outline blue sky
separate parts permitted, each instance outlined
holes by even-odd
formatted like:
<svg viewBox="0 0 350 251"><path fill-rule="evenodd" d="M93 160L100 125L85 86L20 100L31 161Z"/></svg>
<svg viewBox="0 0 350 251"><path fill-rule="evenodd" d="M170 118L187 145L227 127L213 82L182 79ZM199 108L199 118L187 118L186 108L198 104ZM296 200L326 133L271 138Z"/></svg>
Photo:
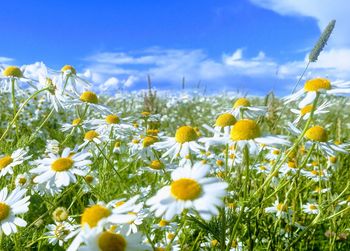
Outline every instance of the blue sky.
<svg viewBox="0 0 350 251"><path fill-rule="evenodd" d="M329 57L350 56L346 28L347 15L344 9L350 11L350 4L344 0L324 0L320 3L315 0L248 0L142 1L43 1L27 0L29 1L3 2L0 11L2 38L0 42L0 63L21 65L42 61L50 67L58 69L65 64L72 64L101 91L115 91L120 88L133 90L145 87L146 75L150 74L156 87L160 89L175 89L179 87L183 76L188 86L195 86L199 81L210 90L215 91L240 89L251 94L262 94L272 90L282 93L286 92L302 69L306 55L317 39L323 27L332 19L337 18L338 36L331 41L320 64L310 71L309 75L326 74L332 77L348 78L343 72L344 64L336 65L329 65Z"/></svg>

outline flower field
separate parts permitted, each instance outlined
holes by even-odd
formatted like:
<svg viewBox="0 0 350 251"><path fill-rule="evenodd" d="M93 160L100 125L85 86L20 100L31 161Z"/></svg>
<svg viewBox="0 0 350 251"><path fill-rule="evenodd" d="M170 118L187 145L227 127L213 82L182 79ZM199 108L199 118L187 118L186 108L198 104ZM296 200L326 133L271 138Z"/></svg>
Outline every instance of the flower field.
<svg viewBox="0 0 350 251"><path fill-rule="evenodd" d="M349 98L340 95L350 93L350 83L320 78L306 79L288 96L277 98L271 93L264 97L253 97L235 94L228 94L205 96L199 92L158 95L154 90L117 94L113 97L92 92L93 86L81 77L72 66L67 65L57 72L41 64L36 69L12 66L4 67L1 71L0 88L0 244L1 250L141 250L349 250L350 246L348 238L350 227L348 219L350 202L349 147Z"/></svg>

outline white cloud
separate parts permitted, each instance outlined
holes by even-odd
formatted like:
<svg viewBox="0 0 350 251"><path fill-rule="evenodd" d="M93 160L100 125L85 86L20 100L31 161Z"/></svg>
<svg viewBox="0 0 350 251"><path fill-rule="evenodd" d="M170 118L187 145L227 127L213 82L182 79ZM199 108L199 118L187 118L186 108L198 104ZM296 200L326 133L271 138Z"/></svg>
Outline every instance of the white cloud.
<svg viewBox="0 0 350 251"><path fill-rule="evenodd" d="M186 81L186 86L196 86L199 81L210 90L238 89L254 94L265 94L272 89L281 94L286 94L297 78L302 73L307 62L307 54L303 60L281 63L269 57L261 50L256 56L248 58L244 56L244 50L240 48L236 49L232 54L224 54L218 59L211 58L202 50L181 50L153 48L137 52L121 53L107 52L99 53L88 57L89 63L86 70L98 80L102 91L118 89L112 86L116 85L120 88L133 88L138 89L147 87L147 75L151 76L154 86L169 88L179 88L183 77ZM311 65L306 77L324 76L333 80L338 79L350 80L350 72L346 70L350 68L350 49L332 49L321 53L318 62Z"/></svg>
<svg viewBox="0 0 350 251"><path fill-rule="evenodd" d="M331 20L336 19L336 26L330 42L330 46L339 48L346 47L350 47L350 31L349 27L350 19L350 1L346 0L249 0L260 7L272 10L282 15L303 16L314 18L317 22L320 29L322 31Z"/></svg>
<svg viewBox="0 0 350 251"><path fill-rule="evenodd" d="M3 63L8 63L14 61L14 59L7 57L1 57L0 55L0 64Z"/></svg>

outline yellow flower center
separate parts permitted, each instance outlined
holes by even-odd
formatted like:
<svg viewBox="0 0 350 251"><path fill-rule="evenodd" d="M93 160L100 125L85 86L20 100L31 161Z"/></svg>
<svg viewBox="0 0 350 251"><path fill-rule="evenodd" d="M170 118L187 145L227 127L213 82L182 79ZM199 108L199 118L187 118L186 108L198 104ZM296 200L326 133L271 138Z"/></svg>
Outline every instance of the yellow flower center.
<svg viewBox="0 0 350 251"><path fill-rule="evenodd" d="M198 136L195 130L190 126L183 126L179 128L178 128L175 135L175 139L178 143L182 144L186 142L194 141L198 139Z"/></svg>
<svg viewBox="0 0 350 251"><path fill-rule="evenodd" d="M169 223L169 222L163 219L157 224L161 227L164 227L170 224Z"/></svg>
<svg viewBox="0 0 350 251"><path fill-rule="evenodd" d="M108 124L118 124L120 122L120 118L116 115L111 114L111 115L106 116L106 119L105 119Z"/></svg>
<svg viewBox="0 0 350 251"><path fill-rule="evenodd" d="M333 156L331 156L330 158L329 156L329 161L334 164L337 162L337 157Z"/></svg>
<svg viewBox="0 0 350 251"><path fill-rule="evenodd" d="M20 177L18 181L18 182L20 185L24 185L27 181L27 179L23 177Z"/></svg>
<svg viewBox="0 0 350 251"><path fill-rule="evenodd" d="M218 240L215 239L211 241L211 246L214 247L218 246L219 243Z"/></svg>
<svg viewBox="0 0 350 251"><path fill-rule="evenodd" d="M13 162L13 158L12 160L11 156L5 156L1 158L0 159L0 170L1 170L6 167Z"/></svg>
<svg viewBox="0 0 350 251"><path fill-rule="evenodd" d="M158 141L158 138L156 137L150 136L146 136L143 140L143 142L142 143L144 148L149 146L153 144Z"/></svg>
<svg viewBox="0 0 350 251"><path fill-rule="evenodd" d="M86 131L84 138L85 139L89 141L91 141L95 138L99 136L99 135L96 131L92 130L91 130L87 132Z"/></svg>
<svg viewBox="0 0 350 251"><path fill-rule="evenodd" d="M94 178L92 175L86 175L84 178L87 183L89 184L93 182Z"/></svg>
<svg viewBox="0 0 350 251"><path fill-rule="evenodd" d="M296 168L296 164L295 161L289 161L288 163L288 167L291 168Z"/></svg>
<svg viewBox="0 0 350 251"><path fill-rule="evenodd" d="M85 209L81 217L81 223L82 225L87 224L91 227L90 228L96 227L99 221L104 218L108 217L111 213L109 209L101 205L94 205L90 207Z"/></svg>
<svg viewBox="0 0 350 251"><path fill-rule="evenodd" d="M157 135L159 132L159 130L157 129L148 129L147 131L147 135L150 135L157 136Z"/></svg>
<svg viewBox="0 0 350 251"><path fill-rule="evenodd" d="M149 115L152 113L145 111L140 113L142 114L141 115L145 117L151 116Z"/></svg>
<svg viewBox="0 0 350 251"><path fill-rule="evenodd" d="M280 150L276 149L275 149L271 152L275 155L279 155L280 154Z"/></svg>
<svg viewBox="0 0 350 251"><path fill-rule="evenodd" d="M119 141L117 141L114 146L115 148L119 148L121 146L121 142Z"/></svg>
<svg viewBox="0 0 350 251"><path fill-rule="evenodd" d="M81 119L79 118L77 118L72 121L72 125L75 126L79 125L81 123Z"/></svg>
<svg viewBox="0 0 350 251"><path fill-rule="evenodd" d="M175 234L171 233L168 233L167 236L168 239L171 240L175 238Z"/></svg>
<svg viewBox="0 0 350 251"><path fill-rule="evenodd" d="M231 131L230 136L233 141L245 140L249 140L254 139L258 137L260 137L261 133L260 134L260 129L256 122L252 120L246 119L242 120L240 120L232 127Z"/></svg>
<svg viewBox="0 0 350 251"><path fill-rule="evenodd" d="M183 200L194 200L199 197L202 191L200 184L196 181L192 179L186 178L182 178L172 182L171 187L171 193L176 199Z"/></svg>
<svg viewBox="0 0 350 251"><path fill-rule="evenodd" d="M58 159L54 161L51 165L51 169L57 172L67 171L68 170L73 166L74 162L71 158L58 158Z"/></svg>
<svg viewBox="0 0 350 251"><path fill-rule="evenodd" d="M330 90L331 88L331 84L329 80L324 78L316 78L307 81L304 86L304 90L308 92L316 91L315 92L322 90Z"/></svg>
<svg viewBox="0 0 350 251"><path fill-rule="evenodd" d="M111 231L105 231L103 232L102 232L98 239L98 242L99 250L104 251L124 251L126 250L127 242L125 238L122 235L110 232Z"/></svg>
<svg viewBox="0 0 350 251"><path fill-rule="evenodd" d="M263 170L267 170L266 166L260 166L259 169L265 171Z"/></svg>
<svg viewBox="0 0 350 251"><path fill-rule="evenodd" d="M98 103L98 99L97 95L93 92L89 91L86 91L81 94L80 99L81 101L89 103L96 104Z"/></svg>
<svg viewBox="0 0 350 251"><path fill-rule="evenodd" d="M236 119L235 118L232 114L228 113L224 113L224 114L219 115L216 121L215 125L221 127L225 127L234 125L236 123Z"/></svg>
<svg viewBox="0 0 350 251"><path fill-rule="evenodd" d="M249 107L250 105L250 103L248 99L246 98L240 98L234 103L233 108L237 108L242 106L245 107Z"/></svg>
<svg viewBox="0 0 350 251"><path fill-rule="evenodd" d="M55 221L61 222L66 220L67 219L68 219L69 214L66 208L62 207L58 207L58 209L57 207L53 213L53 217Z"/></svg>
<svg viewBox="0 0 350 251"><path fill-rule="evenodd" d="M219 166L223 166L224 165L224 161L219 159L219 160L216 161L216 164Z"/></svg>
<svg viewBox="0 0 350 251"><path fill-rule="evenodd" d="M303 116L311 112L313 108L313 105L311 104L309 105L308 105L304 107L300 110L300 115Z"/></svg>
<svg viewBox="0 0 350 251"><path fill-rule="evenodd" d="M161 161L157 160L154 160L150 163L149 167L152 169L159 170L163 168L164 166L164 165Z"/></svg>
<svg viewBox="0 0 350 251"><path fill-rule="evenodd" d="M64 72L69 71L73 74L76 75L76 70L73 66L69 65L66 65L61 68L61 72Z"/></svg>
<svg viewBox="0 0 350 251"><path fill-rule="evenodd" d="M313 204L311 204L310 206L309 204L309 209L312 210L316 210L317 208L317 206Z"/></svg>
<svg viewBox="0 0 350 251"><path fill-rule="evenodd" d="M15 77L19 78L23 77L23 74L19 67L13 66L9 66L5 68L3 72L3 75L7 77Z"/></svg>
<svg viewBox="0 0 350 251"><path fill-rule="evenodd" d="M140 141L139 139L133 139L132 142L133 144L137 144L141 142Z"/></svg>
<svg viewBox="0 0 350 251"><path fill-rule="evenodd" d="M8 205L2 202L0 202L0 223L3 219L4 220L8 217L10 213L10 209L11 209Z"/></svg>
<svg viewBox="0 0 350 251"><path fill-rule="evenodd" d="M315 126L308 129L305 134L305 137L310 140L320 142L326 142L328 139L327 133L325 129L323 127L319 126Z"/></svg>
<svg viewBox="0 0 350 251"><path fill-rule="evenodd" d="M280 211L287 211L288 208L287 205L283 204L284 203L279 203L277 206L277 210Z"/></svg>

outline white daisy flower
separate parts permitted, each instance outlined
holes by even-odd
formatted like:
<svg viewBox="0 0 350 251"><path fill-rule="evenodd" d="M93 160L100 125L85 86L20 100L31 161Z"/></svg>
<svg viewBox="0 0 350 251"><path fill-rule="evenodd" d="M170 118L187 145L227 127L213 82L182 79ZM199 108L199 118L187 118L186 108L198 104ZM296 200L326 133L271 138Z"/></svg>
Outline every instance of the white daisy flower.
<svg viewBox="0 0 350 251"><path fill-rule="evenodd" d="M109 114L103 119L92 119L85 122L89 124L90 124L92 129L96 130L98 133L105 134L105 133L110 134L112 131L114 136L117 134L119 136L123 136L128 135L132 132L133 132L135 128L131 125L126 123L126 119L123 119L119 116L115 114Z"/></svg>
<svg viewBox="0 0 350 251"><path fill-rule="evenodd" d="M76 128L81 127L85 129L87 128L85 124L87 123L81 120L83 119L79 118L75 118L77 119L73 119L72 123L64 123L62 126L61 131L64 132L71 131Z"/></svg>
<svg viewBox="0 0 350 251"><path fill-rule="evenodd" d="M289 209L288 205L281 203L277 200L276 200L273 205L274 206L265 208L265 212L268 213L272 213L276 215L276 217L287 218L292 215L292 211L293 210Z"/></svg>
<svg viewBox="0 0 350 251"><path fill-rule="evenodd" d="M321 126L316 125L308 129L305 133L304 138L309 142L307 142L309 146L313 144L316 144L317 148L325 153L329 156L334 156L336 152L344 153L348 153L347 151L340 146L328 141L328 134L326 130L326 129ZM290 129L292 133L299 136L302 132L291 123L288 123Z"/></svg>
<svg viewBox="0 0 350 251"><path fill-rule="evenodd" d="M39 70L39 74L38 78L39 82L38 84L40 89L42 89L47 87L49 88L47 92L46 93L46 97L48 101L49 101L56 111L59 111L60 108L64 108L64 104L66 101L66 97L62 94L64 94L61 78L58 76L49 75L46 66L44 66Z"/></svg>
<svg viewBox="0 0 350 251"><path fill-rule="evenodd" d="M62 246L68 241L67 236L74 230L74 226L68 222L62 221L64 222L55 222L55 224L50 224L45 227L49 230L49 231L44 234L44 235L48 237L48 240L49 244L54 245L59 244L59 246Z"/></svg>
<svg viewBox="0 0 350 251"><path fill-rule="evenodd" d="M6 68L0 67L1 72L0 77L0 92L7 93L11 93L12 91L12 82L14 85L15 93L17 93L24 94L24 93L19 86L19 84L25 84L30 82L30 80L25 77L25 67L20 68L16 66L7 66Z"/></svg>
<svg viewBox="0 0 350 251"><path fill-rule="evenodd" d="M102 202L98 204L92 205L84 210L83 214L81 216L81 223L76 230L69 234L67 238L71 238L75 236L73 241L67 250L68 251L74 251L78 249L83 240L84 235L86 234L87 230L95 228L100 228L109 227L116 224L125 224L132 221L136 219L135 215L129 214L133 209L135 207L135 203L138 198L139 197L135 196L125 203L119 207L113 209L114 203L109 203L106 205Z"/></svg>
<svg viewBox="0 0 350 251"><path fill-rule="evenodd" d="M89 173L84 177L85 184L82 184L83 188L83 190L86 194L88 192L99 183L99 179L97 171L93 171Z"/></svg>
<svg viewBox="0 0 350 251"><path fill-rule="evenodd" d="M4 155L0 156L0 177L4 176L8 174L13 174L13 168L17 166L22 164L25 161L31 158L31 155L28 156L28 151L24 149L21 148L16 150L10 155Z"/></svg>
<svg viewBox="0 0 350 251"><path fill-rule="evenodd" d="M307 203L307 204L302 206L302 211L308 214L318 214L319 212L319 208L318 204L314 203Z"/></svg>
<svg viewBox="0 0 350 251"><path fill-rule="evenodd" d="M207 125L202 126L205 128L209 131L213 133L213 137L206 137L199 139L199 141L204 143L205 144L205 148L208 152L209 147L213 145L221 144L222 140L222 137L229 137L232 126L236 123L236 119L235 118L232 114L228 113L224 113L220 115L217 117L214 128L211 127Z"/></svg>
<svg viewBox="0 0 350 251"><path fill-rule="evenodd" d="M155 149L159 150L164 149L168 150L162 155L162 159L163 158L170 155L172 160L179 155L183 158L189 155L191 152L198 153L204 148L196 142L198 139L198 135L194 129L190 126L180 126L176 132L175 137L166 137L165 141L155 143L154 145Z"/></svg>
<svg viewBox="0 0 350 251"><path fill-rule="evenodd" d="M65 65L61 68L62 80L64 83L63 90L67 90L72 91L76 93L79 93L87 89L91 89L91 85L89 82L82 78L78 75L76 70L73 66L69 65Z"/></svg>
<svg viewBox="0 0 350 251"><path fill-rule="evenodd" d="M244 119L236 122L232 129L230 134L230 138L227 138L225 143L234 141L237 145L237 149L243 149L247 145L248 145L250 153L258 153L260 145L266 145L275 146L279 145L290 146L290 141L286 140L284 136L262 136L259 125L253 120L248 119Z"/></svg>
<svg viewBox="0 0 350 251"><path fill-rule="evenodd" d="M150 210L155 212L156 217L164 216L164 220L171 220L175 215L179 215L185 209L195 209L203 219L208 220L210 219L212 215L217 215L219 212L217 207L223 206L222 196L223 198L226 193L227 183L223 182L216 178L210 178L205 176L209 173L210 167L207 165L203 165L198 162L193 167L187 166L178 168L172 172L171 176L172 180L171 184L160 189L156 195L147 201L147 205L151 205Z"/></svg>
<svg viewBox="0 0 350 251"><path fill-rule="evenodd" d="M89 130L91 131L87 131L84 136L84 141L79 147L79 149L81 149L87 146L88 144L93 143L98 145L99 144L100 144L107 139L106 135L100 134L98 133L94 130Z"/></svg>
<svg viewBox="0 0 350 251"><path fill-rule="evenodd" d="M97 110L98 111L103 114L111 114L112 112L106 106L99 104L99 100L97 95L94 92L90 91L84 91L80 96L75 93L72 95L72 99L66 101L68 107L76 106L81 107L86 105L89 109Z"/></svg>
<svg viewBox="0 0 350 251"><path fill-rule="evenodd" d="M29 174L25 173L23 174L19 174L16 176L15 183L16 187L26 188L27 187L30 185L31 185L31 176Z"/></svg>
<svg viewBox="0 0 350 251"><path fill-rule="evenodd" d="M228 111L231 113L237 118L244 119L240 116L242 115L247 118L254 119L258 117L259 116L263 116L267 111L267 107L263 106L251 106L250 101L246 98L238 98L235 102L232 109Z"/></svg>
<svg viewBox="0 0 350 251"><path fill-rule="evenodd" d="M132 142L128 144L129 148L129 151L131 155L132 156L137 155L135 156L139 159L153 159L156 157L154 153L154 144L159 141L158 137L154 136L147 136L143 137L140 137L140 139L133 139Z"/></svg>
<svg viewBox="0 0 350 251"><path fill-rule="evenodd" d="M9 195L8 193L7 186L0 191L0 236L3 231L5 235L9 235L17 232L17 226L21 227L25 227L28 223L26 221L16 216L16 215L25 213L29 210L28 207L30 203L29 201L30 197L25 195L27 189L15 188Z"/></svg>
<svg viewBox="0 0 350 251"><path fill-rule="evenodd" d="M53 182L58 188L67 186L71 183L75 183L77 180L75 175L84 176L88 173L89 169L88 165L92 163L88 158L90 158L91 154L85 151L79 152L74 152L69 148L65 148L62 153L61 156L49 153L49 157L39 160L34 161L34 164L39 166L29 171L33 173L37 174L33 181L36 183L42 183Z"/></svg>
<svg viewBox="0 0 350 251"><path fill-rule="evenodd" d="M91 229L87 227L86 232L82 238L83 244L78 250L81 251L87 251L108 250L112 250L135 251L141 251L150 250L150 247L142 243L143 241L142 234L138 233L127 235L108 230L104 230L100 228L95 228Z"/></svg>
<svg viewBox="0 0 350 251"><path fill-rule="evenodd" d="M291 109L291 112L298 115L296 119L293 122L293 124L298 124L301 119L303 120L307 120L310 116L313 107L312 103L301 108L300 110L296 109ZM316 108L314 111L314 113L315 115L320 114L324 114L329 112L329 110L326 110L327 108L331 106L331 102L324 102L324 103L317 107Z"/></svg>
<svg viewBox="0 0 350 251"><path fill-rule="evenodd" d="M302 108L309 104L313 102L317 95L317 93L336 94L346 94L350 93L350 82L336 81L331 83L330 80L323 78L315 78L309 80L305 82L304 88L295 93L288 96L284 98L286 104L298 100L305 95L305 96L299 103L298 108Z"/></svg>
<svg viewBox="0 0 350 251"><path fill-rule="evenodd" d="M301 170L301 174L306 177L316 182L319 182L321 180L325 181L329 179L330 178L330 174L326 171L328 170L312 169L314 170Z"/></svg>

